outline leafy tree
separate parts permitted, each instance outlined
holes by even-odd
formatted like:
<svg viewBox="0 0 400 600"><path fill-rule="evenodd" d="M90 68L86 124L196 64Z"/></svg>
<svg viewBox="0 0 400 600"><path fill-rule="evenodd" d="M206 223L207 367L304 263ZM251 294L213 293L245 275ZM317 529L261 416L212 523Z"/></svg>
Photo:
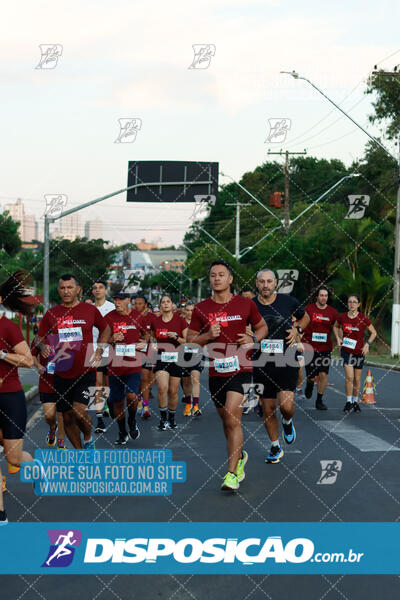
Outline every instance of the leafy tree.
<svg viewBox="0 0 400 600"><path fill-rule="evenodd" d="M7 252L10 257L15 256L21 248L21 242L18 231L18 228L20 224L18 221L14 221L7 210L0 214L0 240L1 249Z"/></svg>

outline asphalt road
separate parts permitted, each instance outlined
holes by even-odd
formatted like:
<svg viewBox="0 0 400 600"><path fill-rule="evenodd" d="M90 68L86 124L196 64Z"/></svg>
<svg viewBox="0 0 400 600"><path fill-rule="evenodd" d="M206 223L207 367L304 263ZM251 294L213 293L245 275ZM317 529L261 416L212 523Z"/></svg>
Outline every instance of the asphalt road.
<svg viewBox="0 0 400 600"><path fill-rule="evenodd" d="M201 402L203 417L196 419L184 418L179 405L178 430L158 432L156 415L146 422L139 421L141 436L136 442L129 441L128 448L171 448L174 460L187 461L187 482L175 485L171 497L36 497L30 484L21 483L16 475L7 477L9 491L5 500L10 521L216 521L396 521L400 519L400 480L398 474L400 443L400 399L398 393L400 374L379 369L372 369L377 390L376 406L362 406L361 414L344 415L342 411L345 401L343 372L339 366L330 372L331 383L325 396L328 412L314 410L314 400L298 399L295 419L297 438L295 445L284 447L285 454L280 464L270 465L264 461L269 444L260 418L253 413L243 417L246 448L249 454L245 480L236 494L222 493L218 487L226 470L226 451L220 423L207 391L207 376L203 372ZM293 599L322 600L346 599L357 600L378 596L384 600L395 598L400 587L400 578L392 576L246 576L159 575L155 576L24 576L0 577L1 599L18 598L56 600L70 597L90 599L158 598L188 600L212 598L289 600ZM45 446L46 426L41 416L39 400L35 398L29 405L30 421L25 446L30 451ZM321 461L335 462L341 466L334 484L318 483L322 476ZM107 433L97 438L97 448L111 448L117 436L116 425L108 421Z"/></svg>

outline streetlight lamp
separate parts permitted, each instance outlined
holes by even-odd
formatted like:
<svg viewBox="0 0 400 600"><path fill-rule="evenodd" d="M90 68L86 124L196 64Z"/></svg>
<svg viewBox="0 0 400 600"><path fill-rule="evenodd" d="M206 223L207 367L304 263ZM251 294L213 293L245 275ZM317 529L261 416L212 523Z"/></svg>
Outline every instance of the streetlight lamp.
<svg viewBox="0 0 400 600"><path fill-rule="evenodd" d="M373 136L357 122L310 80L294 71L281 71L281 73L290 75L295 79L301 79L307 82L361 130L376 144L388 154L392 158L397 162L399 170L399 182L397 193L396 214L395 237L394 271L393 278L394 285L393 290L392 322L391 339L391 356L400 354L400 238L399 234L400 222L400 139L399 142L399 156L396 156L391 152L378 140Z"/></svg>

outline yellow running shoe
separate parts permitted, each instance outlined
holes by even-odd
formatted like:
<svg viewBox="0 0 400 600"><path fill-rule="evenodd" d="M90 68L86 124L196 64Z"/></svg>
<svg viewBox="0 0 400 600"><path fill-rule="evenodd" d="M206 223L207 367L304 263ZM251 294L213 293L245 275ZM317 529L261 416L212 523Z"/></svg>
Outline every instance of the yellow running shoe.
<svg viewBox="0 0 400 600"><path fill-rule="evenodd" d="M6 477L4 476L2 476L2 491L3 493L6 492L7 488L6 487Z"/></svg>
<svg viewBox="0 0 400 600"><path fill-rule="evenodd" d="M238 482L241 483L245 478L245 473L244 468L248 460L248 453L244 450L243 449L241 458L238 461L236 471L237 479L238 477Z"/></svg>
<svg viewBox="0 0 400 600"><path fill-rule="evenodd" d="M10 474L14 474L18 472L20 469L20 467L19 466L15 466L9 463L8 464L8 471Z"/></svg>
<svg viewBox="0 0 400 600"><path fill-rule="evenodd" d="M186 402L183 414L183 416L189 417L191 416L191 412L192 408L191 404L187 403Z"/></svg>
<svg viewBox="0 0 400 600"><path fill-rule="evenodd" d="M221 486L221 490L227 490L234 491L238 489L240 484L239 483L237 475L233 473L229 472L225 475Z"/></svg>
<svg viewBox="0 0 400 600"><path fill-rule="evenodd" d="M198 417L202 415L202 411L199 408L198 404L195 404L193 407L192 415L195 417Z"/></svg>

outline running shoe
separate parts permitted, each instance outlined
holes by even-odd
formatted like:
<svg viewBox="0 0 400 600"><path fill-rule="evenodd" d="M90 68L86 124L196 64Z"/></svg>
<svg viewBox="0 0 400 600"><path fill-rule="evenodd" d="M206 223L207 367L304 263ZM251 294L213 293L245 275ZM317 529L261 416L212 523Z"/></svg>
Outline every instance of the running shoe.
<svg viewBox="0 0 400 600"><path fill-rule="evenodd" d="M48 433L46 437L46 443L48 447L53 447L55 446L57 442L56 433L57 427L53 427L55 428L50 428Z"/></svg>
<svg viewBox="0 0 400 600"><path fill-rule="evenodd" d="M14 474L20 471L20 466L15 466L9 463L8 464L8 471L10 474Z"/></svg>
<svg viewBox="0 0 400 600"><path fill-rule="evenodd" d="M328 407L321 401L316 401L315 408L318 410L328 410Z"/></svg>
<svg viewBox="0 0 400 600"><path fill-rule="evenodd" d="M170 428L170 425L168 421L160 420L160 422L158 426L158 430L162 431L166 431L167 430Z"/></svg>
<svg viewBox="0 0 400 600"><path fill-rule="evenodd" d="M356 413L360 413L361 411L361 409L358 402L354 402L352 406L354 412Z"/></svg>
<svg viewBox="0 0 400 600"><path fill-rule="evenodd" d="M245 473L244 468L248 460L248 453L244 450L243 449L241 458L238 461L236 470L237 480L238 478L238 483L241 483L245 478Z"/></svg>
<svg viewBox="0 0 400 600"><path fill-rule="evenodd" d="M129 439L129 438L128 434L121 434L120 432L119 437L114 443L116 445L126 445Z"/></svg>
<svg viewBox="0 0 400 600"><path fill-rule="evenodd" d="M187 403L186 405L185 403L184 413L183 411L183 416L188 417L190 417L192 412L192 408L191 404Z"/></svg>
<svg viewBox="0 0 400 600"><path fill-rule="evenodd" d="M175 421L169 420L168 423L170 429L176 429L177 427L177 425Z"/></svg>
<svg viewBox="0 0 400 600"><path fill-rule="evenodd" d="M95 429L95 433L103 433L106 431L106 427L102 417L98 417L97 424Z"/></svg>
<svg viewBox="0 0 400 600"><path fill-rule="evenodd" d="M136 411L139 416L141 416L143 412L143 402L141 401L139 401L137 407L137 411Z"/></svg>
<svg viewBox="0 0 400 600"><path fill-rule="evenodd" d="M86 450L95 450L95 444L93 438L90 439L90 440L86 442L85 440L83 443L83 449Z"/></svg>
<svg viewBox="0 0 400 600"><path fill-rule="evenodd" d="M349 414L353 408L353 407L352 403L348 401L345 405L343 411L345 414Z"/></svg>
<svg viewBox="0 0 400 600"><path fill-rule="evenodd" d="M314 382L312 381L307 380L307 381L304 394L307 399L309 399L312 397L314 386Z"/></svg>
<svg viewBox="0 0 400 600"><path fill-rule="evenodd" d="M192 416L197 417L198 417L202 416L202 412L199 407L198 405L194 405L192 412Z"/></svg>
<svg viewBox="0 0 400 600"><path fill-rule="evenodd" d="M2 476L2 491L3 493L6 492L7 488L6 487L6 476Z"/></svg>
<svg viewBox="0 0 400 600"><path fill-rule="evenodd" d="M280 446L272 445L270 451L265 460L266 463L271 463L271 464L275 463L279 463L281 458L283 457L284 453Z"/></svg>
<svg viewBox="0 0 400 600"><path fill-rule="evenodd" d="M306 396L304 394L302 388L296 388L296 397L299 399L305 399Z"/></svg>
<svg viewBox="0 0 400 600"><path fill-rule="evenodd" d="M238 489L240 484L239 483L238 477L235 473L228 472L225 476L222 483L221 488L221 490L228 490L233 491Z"/></svg>
<svg viewBox="0 0 400 600"><path fill-rule="evenodd" d="M60 449L67 449L65 445L65 441L64 438L58 438L57 443L57 448Z"/></svg>
<svg viewBox="0 0 400 600"><path fill-rule="evenodd" d="M148 406L146 405L144 405L143 410L142 419L147 419L151 418L151 414Z"/></svg>
<svg viewBox="0 0 400 600"><path fill-rule="evenodd" d="M296 431L292 420L290 424L285 424L282 422L283 431L282 432L282 436L284 440L287 444L293 444L296 438Z"/></svg>
<svg viewBox="0 0 400 600"><path fill-rule="evenodd" d="M0 511L0 526L5 525L8 523L7 515L5 510L1 510L3 511Z"/></svg>
<svg viewBox="0 0 400 600"><path fill-rule="evenodd" d="M140 436L140 431L135 423L134 425L129 427L129 434L131 438L131 439L135 440L139 438Z"/></svg>

